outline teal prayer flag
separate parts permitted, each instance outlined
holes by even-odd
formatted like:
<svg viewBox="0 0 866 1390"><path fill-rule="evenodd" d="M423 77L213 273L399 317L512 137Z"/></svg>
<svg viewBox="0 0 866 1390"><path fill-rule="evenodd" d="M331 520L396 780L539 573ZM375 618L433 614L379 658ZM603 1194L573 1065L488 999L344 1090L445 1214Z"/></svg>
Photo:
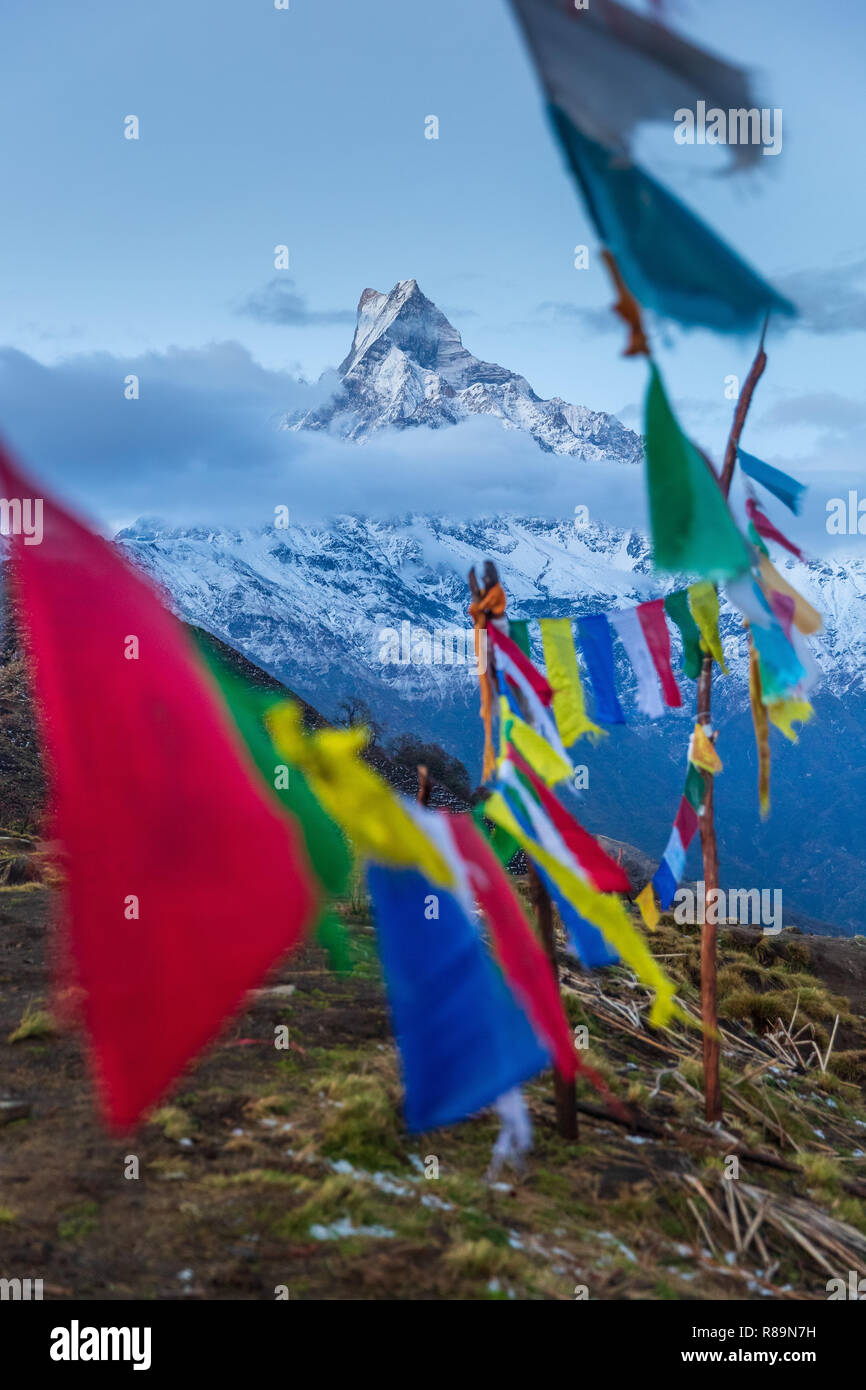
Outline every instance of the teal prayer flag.
<svg viewBox="0 0 866 1390"><path fill-rule="evenodd" d="M792 316L797 309L769 285L687 207L621 152L599 144L578 130L558 106L549 107L554 128L602 241L615 257L625 283L642 305L688 326L701 326L720 331L743 332L759 324L770 310Z"/></svg>

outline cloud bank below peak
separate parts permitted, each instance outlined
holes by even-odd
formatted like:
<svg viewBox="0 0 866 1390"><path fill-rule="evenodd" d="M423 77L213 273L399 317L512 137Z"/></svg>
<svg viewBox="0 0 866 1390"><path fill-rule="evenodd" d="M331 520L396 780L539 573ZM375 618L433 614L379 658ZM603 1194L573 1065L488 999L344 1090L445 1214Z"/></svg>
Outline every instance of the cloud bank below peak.
<svg viewBox="0 0 866 1390"><path fill-rule="evenodd" d="M262 366L238 342L221 342L197 349L174 348L128 360L105 353L74 356L49 367L13 348L0 348L0 428L28 471L108 524L148 515L178 524L269 525L276 505L287 505L295 519L322 520L342 511L393 517L411 511L443 511L458 518L509 510L547 517L573 517L576 505L589 506L592 517L619 525L634 525L642 499L640 469L545 455L529 436L482 416L447 429L383 431L362 447L324 433L282 432L274 426L285 409L310 410L329 398L339 378L331 371L314 384ZM139 379L139 399L126 400L123 385L132 374ZM617 485L611 488L610 469L617 468Z"/></svg>
<svg viewBox="0 0 866 1390"><path fill-rule="evenodd" d="M77 355L49 367L15 348L0 348L0 430L29 473L111 530L143 517L155 517L171 525L251 527L272 525L275 507L288 506L293 521L317 523L344 512L386 519L422 511L464 520L504 513L573 522L576 508L588 507L590 521L647 532L644 478L641 466L544 453L530 436L482 414L445 429L381 430L362 446L327 433L278 430L275 425L287 409L310 410L329 398L340 378L332 371L312 385L286 372L266 369L239 343L230 341L121 359L108 353ZM824 529L824 500L842 481L805 461L795 472L814 488L805 518L786 519L788 532L819 555L835 548ZM131 374L139 378L140 399L126 400L123 385Z"/></svg>

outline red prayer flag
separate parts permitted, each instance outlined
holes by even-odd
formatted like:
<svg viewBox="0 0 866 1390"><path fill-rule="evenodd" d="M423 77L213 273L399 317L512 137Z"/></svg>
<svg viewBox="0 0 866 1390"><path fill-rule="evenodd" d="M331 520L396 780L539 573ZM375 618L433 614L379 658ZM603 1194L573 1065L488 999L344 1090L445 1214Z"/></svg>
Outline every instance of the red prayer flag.
<svg viewBox="0 0 866 1390"><path fill-rule="evenodd" d="M800 548L786 538L775 526L752 498L746 500L746 510L760 536L778 543L803 562L807 563L806 558Z"/></svg>
<svg viewBox="0 0 866 1390"><path fill-rule="evenodd" d="M10 547L21 624L32 660L34 690L50 778L54 836L62 843L70 955L106 1119L117 1129L132 1126L210 1040L279 956L297 942L317 910L304 851L260 782L213 685L197 660L180 624L166 611L148 582L107 541L90 531L19 472L0 448L0 486L6 499L42 497L43 533L39 544L14 535Z"/></svg>
<svg viewBox="0 0 866 1390"><path fill-rule="evenodd" d="M513 664L545 706L551 706L553 699L553 691L547 679L527 657L512 639L501 632L493 625L489 625L487 629L488 636L495 649L499 649Z"/></svg>
<svg viewBox="0 0 866 1390"><path fill-rule="evenodd" d="M688 847L698 827L698 817L696 811L687 798L683 796L673 825L679 833L681 843L684 849Z"/></svg>
<svg viewBox="0 0 866 1390"><path fill-rule="evenodd" d="M671 664L671 650L670 635L667 624L663 599L657 599L639 604L636 611L652 659L661 684L664 699L667 707L682 707L682 697Z"/></svg>

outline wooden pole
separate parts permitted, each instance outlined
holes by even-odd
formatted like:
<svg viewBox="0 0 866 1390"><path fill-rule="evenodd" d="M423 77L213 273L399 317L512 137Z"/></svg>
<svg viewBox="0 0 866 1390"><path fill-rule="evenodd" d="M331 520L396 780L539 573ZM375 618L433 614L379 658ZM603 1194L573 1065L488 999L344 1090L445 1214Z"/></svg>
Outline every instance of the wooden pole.
<svg viewBox="0 0 866 1390"><path fill-rule="evenodd" d="M704 920L701 929L701 1010L703 1025L703 1054L705 1117L710 1124L722 1118L720 1077L720 1049L717 1028L717 923ZM699 819L705 901L709 889L717 889L719 880L718 848L714 819L714 781L712 773L704 772L704 796L703 813ZM699 677L697 703L697 721L705 725L710 719L712 672L712 657L705 655Z"/></svg>
<svg viewBox="0 0 866 1390"><path fill-rule="evenodd" d="M717 990L717 924L704 921L701 930L701 988L702 1018L704 1026L703 1050L705 1117L712 1124L722 1118L722 1100L720 1080L720 1045L718 1035ZM719 484L724 496L728 497L735 467L738 445L755 389L767 363L764 345L767 323L765 319L756 355L738 398L725 452ZM719 858L714 816L714 779L712 774L704 772L704 809L700 821L700 832L705 900L708 893L719 888ZM711 719L712 657L705 654L698 683L697 702L697 721L708 725Z"/></svg>
<svg viewBox="0 0 866 1390"><path fill-rule="evenodd" d="M558 987L559 983L559 971L556 953L555 934L551 899L532 862L528 859L528 876L531 900L534 908L540 936ZM579 1138L579 1132L575 1081L567 1079L554 1067L554 1094L558 1133L565 1139L575 1141Z"/></svg>
<svg viewBox="0 0 866 1390"><path fill-rule="evenodd" d="M706 1119L711 1123L721 1119L720 1052L717 1029L717 926L704 921L702 925L701 950L701 976L702 1018L704 1025L703 1053ZM756 355L738 397L733 420L726 446L721 473L717 476L711 462L705 458L709 470L716 476L724 497L728 497L736 463L738 445L756 386L766 367L765 338L770 312L765 318ZM713 774L704 772L704 812L700 819L700 830L705 894L719 886L718 848L714 820ZM625 355L649 354L649 347L644 333L639 305L625 285L615 261L608 251L603 256L620 298L613 308L629 326L631 334ZM697 702L697 721L705 725L711 722L712 657L708 654L703 661L698 683Z"/></svg>
<svg viewBox="0 0 866 1390"><path fill-rule="evenodd" d="M417 802L424 806L429 805L430 798L432 790L432 780L427 765L417 764L418 783Z"/></svg>
<svg viewBox="0 0 866 1390"><path fill-rule="evenodd" d="M559 982L559 972L556 951L552 901L532 862L528 859L528 875L530 894L540 937L551 966L558 988ZM554 1093L558 1131L561 1137L570 1140L578 1140L578 1126L575 1082L566 1080L554 1067ZM491 682L491 698L495 701L496 686L495 663L492 645L488 642L486 678ZM481 596L481 590L473 567L469 572L468 579L470 591L473 601L477 601ZM421 768L419 768L419 801L421 796L420 787Z"/></svg>

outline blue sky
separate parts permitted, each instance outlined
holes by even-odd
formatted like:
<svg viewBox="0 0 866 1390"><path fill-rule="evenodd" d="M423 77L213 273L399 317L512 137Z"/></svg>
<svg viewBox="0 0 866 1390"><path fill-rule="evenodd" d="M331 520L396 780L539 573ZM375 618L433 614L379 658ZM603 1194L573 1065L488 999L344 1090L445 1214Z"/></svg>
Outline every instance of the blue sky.
<svg viewBox="0 0 866 1390"><path fill-rule="evenodd" d="M581 313L610 301L598 262L583 272L573 269L573 246L595 240L546 126L536 82L506 0L439 0L435 6L396 0L293 0L287 12L264 0L153 0L144 5L5 0L3 24L6 70L0 92L0 170L5 194L0 249L5 271L0 349L0 427L34 467L115 521L140 512L192 514L231 500L238 468L268 491L295 448L295 485L311 500L312 461L295 439L272 440L267 422L304 396L297 375L313 380L345 355L359 293L413 276L459 327L471 351L524 373L538 392L613 411L637 428L645 368L619 357L621 338ZM866 321L866 195L860 175L866 115L866 9L856 0L729 0L725 5L667 0L672 23L710 47L754 70L761 104L783 108L784 150L744 179L720 176L710 151L679 148L665 126L642 133L637 151L753 263L805 306L802 326L771 340L771 358L745 443L772 461L826 481L826 496L861 471L866 404L861 363ZM723 386L728 373L744 375L754 348L749 341L664 329L658 352L684 422L718 457L731 413ZM243 310L272 279L275 244L289 245L296 321L275 325ZM354 506L359 455L342 454L329 473L329 504ZM141 370L142 401L122 403L122 378ZM543 456L523 452L513 470L549 466ZM140 141L122 138L129 113L141 119ZM439 141L424 139L424 118L439 116ZM429 467L431 444L423 443L417 468ZM363 469L376 472L381 456L370 450ZM339 467L354 479L341 495Z"/></svg>

